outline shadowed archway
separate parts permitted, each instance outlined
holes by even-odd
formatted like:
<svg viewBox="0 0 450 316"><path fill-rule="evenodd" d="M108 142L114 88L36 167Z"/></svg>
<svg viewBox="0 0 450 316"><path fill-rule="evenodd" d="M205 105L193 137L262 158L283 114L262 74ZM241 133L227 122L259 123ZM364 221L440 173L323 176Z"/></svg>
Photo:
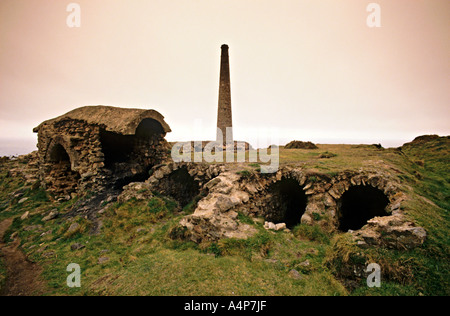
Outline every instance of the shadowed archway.
<svg viewBox="0 0 450 316"><path fill-rule="evenodd" d="M50 191L52 191L57 195L67 195L77 190L78 184L80 177L79 173L72 169L73 161L72 163L71 158L63 145L59 143L56 143L50 147L47 156L47 161L49 172L50 178L51 180L46 184L50 187Z"/></svg>
<svg viewBox="0 0 450 316"><path fill-rule="evenodd" d="M357 230L363 227L367 222L369 220L377 216L385 216L389 215L386 210L386 208L390 201L382 190L369 186L358 185L349 188L342 196L338 204L338 210L339 230L345 232L349 230Z"/></svg>
<svg viewBox="0 0 450 316"><path fill-rule="evenodd" d="M276 223L284 222L288 228L292 228L300 223L302 215L303 215L306 209L307 199L303 189L295 179L288 178L284 178L272 184L269 188L269 193L272 196L270 202L272 210L270 220Z"/></svg>

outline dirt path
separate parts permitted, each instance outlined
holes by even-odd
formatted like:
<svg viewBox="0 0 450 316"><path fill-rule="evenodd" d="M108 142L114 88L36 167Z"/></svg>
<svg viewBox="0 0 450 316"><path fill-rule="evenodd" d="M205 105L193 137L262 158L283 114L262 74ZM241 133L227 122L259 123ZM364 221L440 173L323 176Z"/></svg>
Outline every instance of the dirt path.
<svg viewBox="0 0 450 316"><path fill-rule="evenodd" d="M37 264L28 261L22 251L18 248L20 244L20 240L17 238L9 245L2 243L3 237L7 229L12 223L12 219L8 219L0 222L0 253L1 259L6 267L7 273L6 283L0 290L0 296L28 296L39 295L43 293L44 283L40 277L42 270Z"/></svg>

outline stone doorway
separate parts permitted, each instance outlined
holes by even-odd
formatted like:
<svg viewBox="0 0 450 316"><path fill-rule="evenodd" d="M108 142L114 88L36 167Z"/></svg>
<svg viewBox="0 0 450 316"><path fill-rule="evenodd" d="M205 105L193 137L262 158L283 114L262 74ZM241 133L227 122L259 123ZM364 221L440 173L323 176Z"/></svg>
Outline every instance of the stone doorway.
<svg viewBox="0 0 450 316"><path fill-rule="evenodd" d="M266 214L270 214L268 221L269 220L275 223L286 223L286 227L290 229L301 223L301 218L306 209L307 202L307 198L303 189L299 184L297 180L289 178L282 178L282 179L270 185L268 190L269 196L270 211Z"/></svg>
<svg viewBox="0 0 450 316"><path fill-rule="evenodd" d="M72 163L69 155L65 149L61 144L56 144L49 150L48 163L47 167L49 170L49 175L48 180L46 184L50 191L56 196L65 195L69 195L77 190L80 177L79 173L73 170L72 169Z"/></svg>
<svg viewBox="0 0 450 316"><path fill-rule="evenodd" d="M370 186L357 185L349 188L342 196L338 204L338 212L339 230L345 232L349 230L357 230L363 227L367 222L369 220L377 216L385 216L389 215L386 210L386 208L390 202L387 196L380 189Z"/></svg>

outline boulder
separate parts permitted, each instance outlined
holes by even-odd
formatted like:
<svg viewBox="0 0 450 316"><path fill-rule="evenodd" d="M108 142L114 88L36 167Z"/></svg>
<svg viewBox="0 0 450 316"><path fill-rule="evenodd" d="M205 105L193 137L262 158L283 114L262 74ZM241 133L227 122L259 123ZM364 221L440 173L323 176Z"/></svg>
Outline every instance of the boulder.
<svg viewBox="0 0 450 316"><path fill-rule="evenodd" d="M256 229L248 224L240 223L238 219L238 213L232 210L236 207L249 201L249 194L239 189L239 175L229 172L225 172L207 183L206 185L209 190L209 194L204 198L198 202L197 207L193 214L185 217L181 220L179 224L187 229L187 235L193 242L214 241L224 238L237 238L244 239L256 233Z"/></svg>
<svg viewBox="0 0 450 316"><path fill-rule="evenodd" d="M117 201L121 203L124 203L134 198L134 199L139 200L147 200L152 198L153 196L152 189L152 185L148 183L144 182L137 182L135 183L131 183L125 186L123 189L122 193L117 197Z"/></svg>
<svg viewBox="0 0 450 316"><path fill-rule="evenodd" d="M287 229L286 224L284 223L279 223L275 225L275 230L278 231Z"/></svg>
<svg viewBox="0 0 450 316"><path fill-rule="evenodd" d="M414 222L407 221L402 213L397 213L393 215L382 217L376 217L368 221L368 224L358 231L351 232L360 247L366 248L372 246L380 246L391 249L407 250L421 246L425 241L427 237L427 233L424 228L415 226Z"/></svg>
<svg viewBox="0 0 450 316"><path fill-rule="evenodd" d="M281 223L275 224L272 222L267 222L267 220L264 224L264 228L267 230L271 230L278 231L285 230L287 228L285 223Z"/></svg>

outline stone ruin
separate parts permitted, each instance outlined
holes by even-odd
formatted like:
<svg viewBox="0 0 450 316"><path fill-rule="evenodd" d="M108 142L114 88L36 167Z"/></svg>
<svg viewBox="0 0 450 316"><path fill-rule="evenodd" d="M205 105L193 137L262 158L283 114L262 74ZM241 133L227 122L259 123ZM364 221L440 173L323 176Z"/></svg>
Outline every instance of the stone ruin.
<svg viewBox="0 0 450 316"><path fill-rule="evenodd" d="M378 246L399 249L407 249L419 246L425 241L427 235L424 229L416 226L406 218L402 209L403 203L407 197L401 191L399 182L388 173L378 170L344 171L332 177L295 167L284 166L276 174L260 174L255 172L250 175L240 173L225 164L183 163L168 162L154 167L153 172L149 179L142 183L132 183L125 187L119 198L122 202L133 198L144 199L150 196L138 196L143 192L157 191L178 201L181 207L193 200L197 201L193 213L184 217L180 222L174 235L188 239L198 243L216 241L222 238L246 238L256 233L255 228L239 220L239 213L248 216L256 221L263 219L266 229L291 229L298 224L318 225L331 232L350 232L361 247Z"/></svg>
<svg viewBox="0 0 450 316"><path fill-rule="evenodd" d="M299 224L318 225L330 231L351 232L361 247L374 246L402 249L419 246L425 241L426 231L407 220L401 208L406 197L401 191L398 181L387 172L376 170L344 171L333 176L305 170L300 167L283 166L274 174L262 174L258 172L241 173L237 170L246 165L173 162L170 158L170 146L164 137L171 130L160 113L153 110L129 109L104 106L89 106L76 109L61 116L44 122L34 129L38 136L38 163L40 183L59 200L68 200L79 194L95 193L101 199L110 196L108 192L113 191L120 203L132 198L147 199L156 191L177 201L181 208L191 203L193 211L179 222L176 235L200 243L204 241L216 241L222 238L246 238L256 233L254 226L239 221L239 214L266 221L266 229L291 229ZM96 218L95 211L89 211L89 206L81 204L77 209L88 211L90 218Z"/></svg>
<svg viewBox="0 0 450 316"><path fill-rule="evenodd" d="M32 130L38 134L39 175L42 185L58 199L69 199L79 192L97 192L112 186L118 189L132 181L143 181L148 177L150 169L165 159L169 153L169 146L164 137L171 130L160 113L153 110L133 109L104 106L87 106L76 109L56 118L47 120Z"/></svg>
<svg viewBox="0 0 450 316"><path fill-rule="evenodd" d="M103 198L114 199L124 202L130 199L149 199L155 191L173 198L182 207L192 203L194 211L181 220L175 234L196 242L213 241L223 238L246 238L256 232L255 228L239 220L239 214L266 221L264 227L277 230L294 228L297 224L319 225L328 230L345 232L350 231L361 247L375 245L401 249L415 247L422 244L427 236L424 229L407 220L401 208L405 195L401 193L398 182L387 172L376 170L344 171L332 177L295 167L285 166L273 174L252 173L243 175L236 171L236 165L173 162L169 158L172 146L163 138L171 130L160 113L152 110L118 108L105 106L88 106L76 109L61 116L44 122L34 129L38 136L39 177L43 186L59 200L68 200L80 193L97 192L98 201L82 203L73 211L84 210L93 219L96 215L91 205L102 205ZM217 130L217 143L237 145L232 136L232 121L228 45L222 45ZM285 148L315 148L314 143L293 141ZM207 142L185 143L193 151L202 151ZM245 142L245 150L250 149L250 145ZM107 190L114 190L115 194L110 195Z"/></svg>

